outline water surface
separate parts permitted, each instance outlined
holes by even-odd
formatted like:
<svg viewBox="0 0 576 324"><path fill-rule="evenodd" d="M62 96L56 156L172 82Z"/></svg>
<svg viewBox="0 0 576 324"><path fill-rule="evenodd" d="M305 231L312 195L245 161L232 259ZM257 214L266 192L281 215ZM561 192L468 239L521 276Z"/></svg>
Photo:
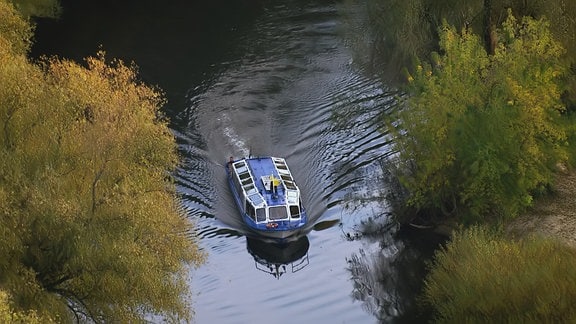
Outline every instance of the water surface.
<svg viewBox="0 0 576 324"><path fill-rule="evenodd" d="M347 6L345 13L336 1L219 1L222 6L172 1L166 3L126 1L121 4L106 2L92 11L77 3L60 22L43 22L39 27L35 53L56 54L78 60L95 52L100 44L112 56L136 62L145 81L163 87L170 102L166 107L182 158L182 163L175 176L187 216L194 221L202 249L208 253L207 264L190 272L191 302L197 323L368 323L409 322L423 319L415 310L413 302L424 274L424 263L435 245L428 240L418 240L419 234L400 232L390 216L390 208L385 199L390 190L386 185L388 157L392 154L386 133L379 128L378 114L390 108L396 93L377 79L364 76L353 62L353 53L342 37L346 27L343 16L355 16L354 7ZM246 231L227 186L223 165L230 156L243 156L248 154L284 156L301 190L311 221L304 236L286 248L245 237Z"/></svg>

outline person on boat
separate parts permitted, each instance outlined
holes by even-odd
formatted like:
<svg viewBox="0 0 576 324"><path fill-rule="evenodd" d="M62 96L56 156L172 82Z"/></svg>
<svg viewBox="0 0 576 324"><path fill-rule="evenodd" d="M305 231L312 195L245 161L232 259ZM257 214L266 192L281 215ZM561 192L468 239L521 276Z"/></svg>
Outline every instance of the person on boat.
<svg viewBox="0 0 576 324"><path fill-rule="evenodd" d="M278 195L277 188L280 183L280 180L272 175L271 174L270 178L272 189L274 199L275 197L276 199Z"/></svg>
<svg viewBox="0 0 576 324"><path fill-rule="evenodd" d="M231 155L229 158L228 164L227 162L229 170L231 173L232 171L232 165L234 161L234 159Z"/></svg>

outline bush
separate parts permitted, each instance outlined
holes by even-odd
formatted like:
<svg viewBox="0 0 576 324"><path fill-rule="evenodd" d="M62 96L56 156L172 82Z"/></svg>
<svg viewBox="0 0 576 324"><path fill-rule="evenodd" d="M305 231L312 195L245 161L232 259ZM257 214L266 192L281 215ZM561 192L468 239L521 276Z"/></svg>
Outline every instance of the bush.
<svg viewBox="0 0 576 324"><path fill-rule="evenodd" d="M469 229L456 232L448 245L437 252L429 274L425 281L425 287L422 300L424 305L432 309L436 320L441 323L474 323L478 322L517 323L576 323L576 250L555 241L534 236L519 241L515 241L505 238L499 233L483 227L472 227Z"/></svg>
<svg viewBox="0 0 576 324"><path fill-rule="evenodd" d="M561 81L567 67L561 61L564 49L551 37L547 21L527 18L517 22L511 14L498 31L499 41L494 55L487 55L480 37L465 29L458 33L455 28L444 24L440 32L441 53L432 55L430 63L422 63L409 78L408 95L396 114L386 115L399 153L399 176L410 195L408 203L417 209L439 215L452 216L465 223L483 222L487 217L513 218L531 204L534 196L552 184L557 165L568 160L568 140L565 125L565 109L561 101Z"/></svg>

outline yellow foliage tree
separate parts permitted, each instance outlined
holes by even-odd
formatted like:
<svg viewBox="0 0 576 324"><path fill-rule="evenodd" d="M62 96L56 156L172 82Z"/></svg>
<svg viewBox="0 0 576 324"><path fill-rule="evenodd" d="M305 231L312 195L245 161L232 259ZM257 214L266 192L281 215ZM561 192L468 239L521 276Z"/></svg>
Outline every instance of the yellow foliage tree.
<svg viewBox="0 0 576 324"><path fill-rule="evenodd" d="M189 305L186 301L188 265L199 265L203 258L195 242L190 222L181 212L170 173L177 164L175 141L159 110L164 101L161 92L138 82L135 66L127 66L120 61L107 63L103 53L87 59L85 67L73 62L54 58L45 60L39 65L30 63L23 50L29 40L27 32L19 32L16 37L4 28L0 25L0 43L9 46L0 46L0 286L12 296L15 310L35 310L39 316L66 319L73 317L100 322L124 322L139 321L152 314L183 319L190 318ZM0 17L12 16L13 8L0 0ZM15 26L22 26L16 19Z"/></svg>
<svg viewBox="0 0 576 324"><path fill-rule="evenodd" d="M18 312L13 310L10 305L10 299L8 295L5 291L0 290L0 322L7 324L25 323L28 324L47 324L58 323L53 319L46 316L38 316L37 312L32 311L24 312Z"/></svg>
<svg viewBox="0 0 576 324"><path fill-rule="evenodd" d="M0 52L10 51L19 54L26 54L31 45L31 38L33 33L33 29L31 25L21 17L21 15L15 10L11 4L3 0L4 1L0 1L0 35L2 35L2 41L0 44Z"/></svg>

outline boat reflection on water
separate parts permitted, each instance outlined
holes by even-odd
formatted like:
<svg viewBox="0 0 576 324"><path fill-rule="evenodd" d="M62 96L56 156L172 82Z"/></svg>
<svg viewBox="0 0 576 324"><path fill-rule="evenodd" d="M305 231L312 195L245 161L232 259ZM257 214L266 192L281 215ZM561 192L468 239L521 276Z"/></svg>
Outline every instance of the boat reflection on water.
<svg viewBox="0 0 576 324"><path fill-rule="evenodd" d="M298 272L308 265L309 261L308 255L309 243L308 237L305 235L295 240L281 243L265 241L252 237L247 237L247 251L254 257L256 268L261 271L268 273L279 279L281 276L289 271L292 273Z"/></svg>

